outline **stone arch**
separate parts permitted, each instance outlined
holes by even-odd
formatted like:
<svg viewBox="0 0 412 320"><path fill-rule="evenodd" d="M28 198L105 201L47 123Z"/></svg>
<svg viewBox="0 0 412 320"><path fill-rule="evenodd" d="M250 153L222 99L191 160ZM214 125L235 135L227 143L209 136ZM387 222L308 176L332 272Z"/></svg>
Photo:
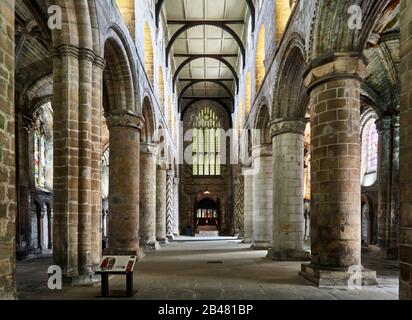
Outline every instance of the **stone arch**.
<svg viewBox="0 0 412 320"><path fill-rule="evenodd" d="M47 0L47 6L58 5L62 10L62 28L53 30L51 31L53 46L55 48L69 44L74 46L91 50L97 53L101 51L101 50L98 32L98 21L95 1L81 0Z"/></svg>
<svg viewBox="0 0 412 320"><path fill-rule="evenodd" d="M104 56L106 60L106 67L104 71L103 81L105 98L103 104L106 114L120 112L129 111L136 112L136 96L135 75L133 63L126 45L118 31L113 28L111 28L107 34L104 46Z"/></svg>
<svg viewBox="0 0 412 320"><path fill-rule="evenodd" d="M143 101L142 108L142 113L144 120L144 126L141 133L141 140L145 142L154 142L156 130L156 122L153 110L153 104L151 100L148 96L146 96Z"/></svg>
<svg viewBox="0 0 412 320"><path fill-rule="evenodd" d="M304 74L306 70L304 42L299 35L294 35L290 40L282 57L280 64L281 68L280 67L278 78L276 81L274 95L274 103L272 115L273 120L282 118L287 119L303 119L305 116L309 102L309 97L304 85Z"/></svg>
<svg viewBox="0 0 412 320"><path fill-rule="evenodd" d="M378 17L392 0L378 0L374 1L362 0L356 2L359 7L362 14L362 28L349 28L348 24L352 16L349 12L349 8L355 3L351 0L334 1L324 0L319 0L317 6L314 24L312 28L312 37L313 41L310 54L312 60L325 58L333 55L338 52L362 52L367 42L367 40Z"/></svg>
<svg viewBox="0 0 412 320"><path fill-rule="evenodd" d="M253 137L253 145L259 145L270 144L271 142L270 130L269 126L270 120L270 114L268 104L264 98L256 114L253 127L255 130L259 130L259 136L256 131Z"/></svg>

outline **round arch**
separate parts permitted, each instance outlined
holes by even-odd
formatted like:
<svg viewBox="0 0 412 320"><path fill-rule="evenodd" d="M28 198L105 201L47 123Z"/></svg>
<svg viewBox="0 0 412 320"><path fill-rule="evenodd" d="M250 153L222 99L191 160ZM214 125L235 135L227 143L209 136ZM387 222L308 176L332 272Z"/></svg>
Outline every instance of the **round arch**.
<svg viewBox="0 0 412 320"><path fill-rule="evenodd" d="M104 56L106 60L106 65L103 76L104 93L104 104L103 104L106 114L126 111L137 112L136 99L137 93L136 78L135 80L136 74L133 62L132 61L130 51L122 37L122 34L118 32L117 28L114 24L109 30L106 36L104 44Z"/></svg>
<svg viewBox="0 0 412 320"><path fill-rule="evenodd" d="M306 63L304 45L304 41L299 36L295 35L290 40L282 57L280 65L282 66L279 72L279 75L275 85L272 118L277 119L283 118L288 119L303 119L307 111L309 100L304 84L304 74L306 70Z"/></svg>
<svg viewBox="0 0 412 320"><path fill-rule="evenodd" d="M143 129L141 133L141 140L147 142L154 142L155 138L156 128L156 122L155 117L153 111L153 105L150 98L146 96L143 101L142 112L144 120L144 125Z"/></svg>
<svg viewBox="0 0 412 320"><path fill-rule="evenodd" d="M200 79L196 80L193 80L182 89L180 94L179 97L179 101L180 101L186 91L195 84L204 82L213 83L221 87L229 94L231 99L233 100L234 99L233 95L231 91L222 81L209 79Z"/></svg>
<svg viewBox="0 0 412 320"><path fill-rule="evenodd" d="M238 45L242 55L243 67L246 65L246 51L243 42L232 28L225 24L220 22L206 21L199 22L190 22L186 23L178 30L175 33L170 40L166 48L166 68L169 64L169 58L170 52L174 43L181 34L192 28L203 25L211 26L216 27L225 31L231 35Z"/></svg>
<svg viewBox="0 0 412 320"><path fill-rule="evenodd" d="M225 59L221 57L213 56L209 56L206 54L204 55L203 55L192 57L187 58L186 60L181 63L175 72L173 79L172 88L173 86L173 92L175 92L175 87L177 79L177 78L179 74L185 66L195 60L207 58L216 60L226 65L234 76L236 82L237 92L238 94L239 88L239 78L236 71L232 65Z"/></svg>

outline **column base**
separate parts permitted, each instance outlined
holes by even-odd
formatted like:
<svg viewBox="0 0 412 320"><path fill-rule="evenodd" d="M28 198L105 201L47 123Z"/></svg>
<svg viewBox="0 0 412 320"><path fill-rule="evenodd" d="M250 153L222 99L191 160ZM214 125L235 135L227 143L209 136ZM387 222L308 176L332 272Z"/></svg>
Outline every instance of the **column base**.
<svg viewBox="0 0 412 320"><path fill-rule="evenodd" d="M248 238L246 238L244 237L242 241L242 243L248 244L252 244L252 239Z"/></svg>
<svg viewBox="0 0 412 320"><path fill-rule="evenodd" d="M79 275L75 276L63 276L63 283L71 287L86 286L97 286L99 285L101 280L100 276L96 275L92 273L88 273L88 274Z"/></svg>
<svg viewBox="0 0 412 320"><path fill-rule="evenodd" d="M159 249L160 248L159 243L157 240L152 240L150 241L149 241L141 243L141 247L145 250L143 251L155 251Z"/></svg>
<svg viewBox="0 0 412 320"><path fill-rule="evenodd" d="M352 285L355 286L356 284L356 279L353 279L354 273L347 270L332 270L322 269L312 264L302 264L301 270L299 273L299 275L318 286L327 288L330 287L342 287L347 288ZM377 279L376 271L369 270L362 267L362 271L360 275L362 286L372 286L378 284Z"/></svg>
<svg viewBox="0 0 412 320"><path fill-rule="evenodd" d="M161 245L167 244L168 242L168 241L167 237L162 237L164 238L157 238L157 242Z"/></svg>
<svg viewBox="0 0 412 320"><path fill-rule="evenodd" d="M173 241L174 239L174 235L172 234L168 234L166 237L168 241Z"/></svg>
<svg viewBox="0 0 412 320"><path fill-rule="evenodd" d="M270 247L267 254L267 258L268 258L275 261L310 261L311 256L310 251L300 250L286 250L276 251L271 248Z"/></svg>
<svg viewBox="0 0 412 320"><path fill-rule="evenodd" d="M270 242L264 241L253 241L251 248L255 250L267 250L273 245Z"/></svg>

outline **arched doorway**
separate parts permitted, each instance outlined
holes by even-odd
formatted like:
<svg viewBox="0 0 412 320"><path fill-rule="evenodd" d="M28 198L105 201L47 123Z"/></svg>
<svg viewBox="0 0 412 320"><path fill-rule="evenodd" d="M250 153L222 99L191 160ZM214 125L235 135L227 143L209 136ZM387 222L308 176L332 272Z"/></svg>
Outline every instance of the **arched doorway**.
<svg viewBox="0 0 412 320"><path fill-rule="evenodd" d="M219 236L220 220L220 203L219 199L211 199L214 197L205 197L196 201L194 213L194 230L196 236Z"/></svg>

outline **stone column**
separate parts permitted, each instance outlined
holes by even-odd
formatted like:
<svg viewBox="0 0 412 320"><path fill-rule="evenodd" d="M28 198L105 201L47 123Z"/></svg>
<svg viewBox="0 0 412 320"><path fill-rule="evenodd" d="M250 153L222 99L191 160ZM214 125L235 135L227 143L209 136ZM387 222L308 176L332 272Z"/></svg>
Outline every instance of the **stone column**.
<svg viewBox="0 0 412 320"><path fill-rule="evenodd" d="M304 140L305 122L301 121L287 121L280 119L272 123L273 168L273 238L272 247L268 252L268 257L274 260L281 260L304 261L310 259L310 253L304 249L304 232L305 228L304 213Z"/></svg>
<svg viewBox="0 0 412 320"><path fill-rule="evenodd" d="M412 51L409 49L412 45L412 30L410 26L412 22L412 1L401 1L400 29L401 55L400 75L401 81L400 128L400 228L400 243L399 247L400 265L400 280L399 284L400 290L400 299L407 300L412 300L412 202L412 175L411 171L412 165L412 84L411 80L412 66L410 62L412 58Z"/></svg>
<svg viewBox="0 0 412 320"><path fill-rule="evenodd" d="M105 60L97 56L93 68L93 78L92 107L92 113L91 117L92 129L91 135L92 143L91 157L92 177L91 183L92 187L91 202L91 263L94 268L100 263L102 252L102 206L101 183L102 146L102 127L103 99L103 71L105 67Z"/></svg>
<svg viewBox="0 0 412 320"><path fill-rule="evenodd" d="M109 199L109 248L111 252L134 252L141 255L139 244L139 211L140 189L140 135L143 124L143 120L141 117L128 114L112 114L107 119L107 123L110 133L110 148Z"/></svg>
<svg viewBox="0 0 412 320"><path fill-rule="evenodd" d="M244 217L243 210L244 204L243 177L237 168L233 173L235 178L233 182L234 194L234 234L240 237L244 237Z"/></svg>
<svg viewBox="0 0 412 320"><path fill-rule="evenodd" d="M176 177L173 180L173 184L174 204L174 217L173 232L174 236L179 236L180 232L179 223L180 219L179 214L180 216L179 203L179 183L180 179Z"/></svg>
<svg viewBox="0 0 412 320"><path fill-rule="evenodd" d="M17 210L17 232L16 236L17 246L17 254L18 258L24 257L29 254L29 246L31 233L30 216L30 182L31 184L30 177L35 175L31 175L30 164L30 156L29 152L30 148L30 144L29 131L32 123L25 118L22 111L16 110L17 116L16 115L17 120L16 139L18 141L16 154L18 169L16 173L17 175L18 186L17 193L17 201L18 205Z"/></svg>
<svg viewBox="0 0 412 320"><path fill-rule="evenodd" d="M378 245L380 248L385 259L391 258L390 247L390 221L392 201L391 189L392 183L392 159L393 155L392 151L393 147L392 124L392 119L388 116L377 120L377 129L379 134L378 163L378 241Z"/></svg>
<svg viewBox="0 0 412 320"><path fill-rule="evenodd" d="M169 170L167 172L166 201L166 231L167 237L170 241L171 240L173 239L174 223L174 192L173 183L174 175L173 171Z"/></svg>
<svg viewBox="0 0 412 320"><path fill-rule="evenodd" d="M78 221L79 197L79 158L78 110L79 106L79 49L74 47L62 46L55 50L53 58L53 106L59 106L54 108L53 117L53 126L60 129L53 132L53 149L54 157L53 161L54 173L53 193L54 199L53 203L54 219L53 233L54 243L53 257L55 263L61 267L65 281L70 282L79 277L79 260L78 256L79 246ZM72 109L76 112L68 112Z"/></svg>
<svg viewBox="0 0 412 320"><path fill-rule="evenodd" d="M156 145L149 143L141 143L140 164L141 173L140 176L140 225L139 229L140 241L140 246L147 250L158 250L159 245L156 239L156 166L158 150Z"/></svg>
<svg viewBox="0 0 412 320"><path fill-rule="evenodd" d="M92 274L91 247L91 241L92 189L92 174L91 170L92 164L92 143L91 139L92 133L92 107L92 79L93 81L92 67L95 57L94 53L88 50L81 50L79 57L79 121L78 125L79 135L78 163L79 167L78 190L78 234L79 248L78 246L79 273L86 276Z"/></svg>
<svg viewBox="0 0 412 320"><path fill-rule="evenodd" d="M397 260L399 259L399 242L400 238L399 227L399 223L400 199L399 195L400 191L399 187L400 177L399 165L400 153L400 121L399 116L392 117L392 162L391 195L391 202L390 213L389 226L390 224L389 233L388 252L387 257L388 259Z"/></svg>
<svg viewBox="0 0 412 320"><path fill-rule="evenodd" d="M166 230L166 190L167 186L166 185L166 164L158 164L156 174L156 240L163 244L167 243Z"/></svg>
<svg viewBox="0 0 412 320"><path fill-rule="evenodd" d="M253 161L256 172L253 178L253 216L254 236L252 242L252 248L259 250L266 250L272 246L273 218L273 189L272 166L272 149L271 145L264 145L252 148L252 153Z"/></svg>
<svg viewBox="0 0 412 320"><path fill-rule="evenodd" d="M243 167L244 183L244 238L243 243L252 243L254 238L254 231L253 204L254 206L253 197L253 185L254 173L251 167Z"/></svg>
<svg viewBox="0 0 412 320"><path fill-rule="evenodd" d="M313 67L304 80L310 94L311 106L311 183L311 238L312 242L311 263L302 265L301 275L320 286L348 286L350 277L357 271L356 276L362 278L363 284L376 284L376 272L364 270L361 266L361 198L360 169L361 162L360 139L360 90L362 78L365 74L365 64L359 57L336 57L333 61Z"/></svg>
<svg viewBox="0 0 412 320"><path fill-rule="evenodd" d="M15 269L16 265L15 256L15 238L16 196L15 173L15 100L14 83L15 65L14 38L15 0L5 0L0 2L0 55L2 58L0 64L1 69L0 78L0 151L1 155L0 160L0 226L0 266L0 299L12 299L16 298L15 278Z"/></svg>

